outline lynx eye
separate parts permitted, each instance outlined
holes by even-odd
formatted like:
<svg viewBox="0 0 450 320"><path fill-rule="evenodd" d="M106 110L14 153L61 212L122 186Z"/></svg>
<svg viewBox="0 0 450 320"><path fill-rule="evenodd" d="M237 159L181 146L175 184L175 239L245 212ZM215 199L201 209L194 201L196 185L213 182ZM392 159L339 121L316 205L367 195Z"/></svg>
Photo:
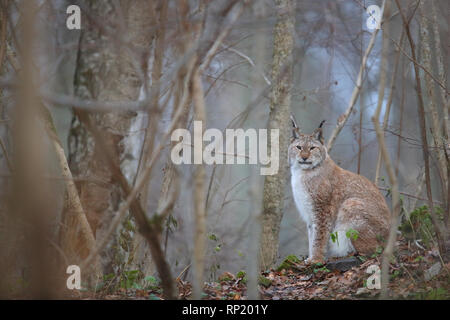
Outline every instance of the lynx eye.
<svg viewBox="0 0 450 320"><path fill-rule="evenodd" d="M301 151L302 147L298 145L296 146L299 151L300 149Z"/></svg>
<svg viewBox="0 0 450 320"><path fill-rule="evenodd" d="M314 147L310 147L310 150L313 150L317 147L312 146Z"/></svg>

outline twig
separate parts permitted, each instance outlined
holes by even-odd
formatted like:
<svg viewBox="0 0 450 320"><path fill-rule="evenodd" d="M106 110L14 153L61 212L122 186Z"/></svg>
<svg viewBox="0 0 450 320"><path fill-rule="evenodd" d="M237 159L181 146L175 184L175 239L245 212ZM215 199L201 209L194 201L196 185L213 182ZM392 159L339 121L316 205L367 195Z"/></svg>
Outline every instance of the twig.
<svg viewBox="0 0 450 320"><path fill-rule="evenodd" d="M76 238L81 238L85 246L91 254L94 251L96 246L94 234L90 226L80 200L77 189L74 182L62 145L57 135L52 116L45 106L40 105L40 114L43 120L49 137L52 142L58 161L65 186L67 195L64 205L65 214L64 227L65 229L62 233L62 245L64 250L73 250L79 255L78 248L72 248ZM101 274L100 267L97 260L95 260L93 271L97 277ZM73 233L79 231L79 233Z"/></svg>
<svg viewBox="0 0 450 320"><path fill-rule="evenodd" d="M182 275L190 268L191 264L191 263L187 265L180 273L176 278L177 281L181 280Z"/></svg>
<svg viewBox="0 0 450 320"><path fill-rule="evenodd" d="M202 61L199 68L201 74L207 67L208 67L217 50L231 30L232 27L237 20L243 12L245 7L248 2L247 0L243 1L236 1L230 9L230 13L227 17L229 21L227 25L225 26L217 37L213 44L209 49Z"/></svg>
<svg viewBox="0 0 450 320"><path fill-rule="evenodd" d="M382 299L386 298L388 283L389 260L394 250L398 220L398 216L400 207L400 200L398 186L398 181L396 176L386 147L384 133L379 123L379 119L382 105L381 101L384 96L384 91L386 84L386 70L385 66L388 52L388 25L385 25L383 32L383 44L381 62L379 87L378 98L378 104L374 116L371 118L375 128L380 150L383 158L390 182L392 186L392 210L390 222L390 227L388 241L383 253L381 279L381 297ZM383 15L389 15L389 2L387 2L386 11Z"/></svg>
<svg viewBox="0 0 450 320"><path fill-rule="evenodd" d="M391 107L392 102L395 89L395 84L400 57L400 52L398 49L395 62L390 85L390 90L388 100L385 109L384 119L383 121L382 130L385 131L388 124ZM376 184L378 184L378 180L381 167L381 162L382 158L380 149L378 151L378 157L376 166L376 170L374 182ZM403 41L404 35L404 30L402 30L399 42L401 46ZM378 99L378 103L382 105L383 99Z"/></svg>
<svg viewBox="0 0 450 320"><path fill-rule="evenodd" d="M410 198L412 198L417 200L428 201L428 199L420 197L416 195L414 195L404 192L399 191L399 194L406 196ZM378 189L385 191L389 191L391 190L390 188L378 187ZM442 204L442 202L437 200L434 200L434 203L438 204Z"/></svg>
<svg viewBox="0 0 450 320"><path fill-rule="evenodd" d="M375 29L372 35L363 57L361 65L359 71L355 87L353 91L347 108L343 114L339 117L337 125L333 131L328 141L327 146L328 152L331 152L331 150L337 137L347 121L352 111L361 90L363 73L367 62L368 57L374 46L376 37L378 33L378 29ZM386 1L384 0L382 5L381 12L381 17L383 14Z"/></svg>
<svg viewBox="0 0 450 320"><path fill-rule="evenodd" d="M258 73L259 73L266 83L267 85L271 85L271 83L270 81L264 73L257 67L252 59L246 55L239 51L231 47L228 47L223 44L222 45L225 49L234 53L248 61L249 64L256 69Z"/></svg>
<svg viewBox="0 0 450 320"><path fill-rule="evenodd" d="M397 46L404 56L405 56L416 66L421 69L432 79L444 90L446 94L449 94L449 91L448 91L446 86L439 80L426 68L416 60L415 53L412 57L407 54L400 45L394 39L390 38L391 41Z"/></svg>

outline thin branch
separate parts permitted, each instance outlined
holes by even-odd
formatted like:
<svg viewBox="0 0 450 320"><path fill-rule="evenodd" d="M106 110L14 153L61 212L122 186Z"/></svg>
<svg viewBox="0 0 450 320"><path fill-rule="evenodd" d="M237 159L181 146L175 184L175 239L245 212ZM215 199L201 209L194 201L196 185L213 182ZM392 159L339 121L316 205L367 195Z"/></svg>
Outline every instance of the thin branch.
<svg viewBox="0 0 450 320"><path fill-rule="evenodd" d="M361 90L362 84L363 72L365 68L367 61L368 57L374 46L376 37L378 33L378 29L375 29L372 35L363 57L361 65L359 71L355 87L353 91L347 108L343 114L339 117L337 125L333 131L328 141L327 146L328 152L331 152L331 150L337 137L347 121L351 113L359 95ZM386 1L384 0L382 6L381 11L381 15L383 15Z"/></svg>
<svg viewBox="0 0 450 320"><path fill-rule="evenodd" d="M379 87L378 98L378 102L376 110L372 120L376 131L376 135L379 143L379 147L381 152L392 188L392 210L390 222L390 227L388 241L383 253L382 266L382 275L381 282L382 288L381 297L386 299L389 277L388 279L389 260L394 250L400 205L400 200L398 186L398 181L387 150L385 142L384 132L380 126L379 120L382 104L382 100L384 96L384 91L386 84L386 63L388 51L388 25L385 25L383 32L383 44L381 62ZM386 12L382 15L389 15L389 1L386 7Z"/></svg>
<svg viewBox="0 0 450 320"><path fill-rule="evenodd" d="M397 48L397 53L395 62L394 66L394 70L392 74L390 86L390 90L388 100L386 105L385 110L384 118L382 127L383 133L386 129L388 124L392 101L395 90L395 84L398 68L400 57L400 52ZM378 150L378 157L376 166L376 170L374 182L376 184L378 184L378 180L381 167L381 163L382 159L381 150ZM403 41L404 35L404 30L402 30L399 42L401 46ZM379 102L377 103L382 104L383 99L377 101Z"/></svg>
<svg viewBox="0 0 450 320"><path fill-rule="evenodd" d="M404 56L405 56L416 66L421 69L430 76L430 78L434 80L445 92L448 96L449 92L447 88L444 83L437 79L436 78L429 70L417 61L414 54L412 57L407 54L403 49L400 44L395 41L394 39L390 38L391 41L397 46Z"/></svg>
<svg viewBox="0 0 450 320"><path fill-rule="evenodd" d="M212 59L225 38L230 32L232 27L237 20L242 14L244 9L248 2L247 0L244 1L236 1L230 9L230 13L227 17L228 23L223 28L219 35L217 37L213 44L209 49L205 56L202 60L202 62L199 68L202 73L209 65Z"/></svg>
<svg viewBox="0 0 450 320"><path fill-rule="evenodd" d="M44 122L47 133L53 145L58 161L65 186L67 196L64 205L65 214L64 225L65 230L62 233L62 245L64 250L69 250L70 253L75 253L80 255L79 248L72 248L73 244L77 243L76 238L81 238L85 247L91 253L95 250L96 244L94 235L83 208L79 196L78 191L76 187L61 143L58 137L51 114L45 106L41 105L39 111ZM101 273L98 260L95 260L93 271L98 277Z"/></svg>
<svg viewBox="0 0 450 320"><path fill-rule="evenodd" d="M221 45L227 50L234 53L243 58L253 67L254 67L264 80L268 86L269 85L272 84L271 83L267 76L257 67L252 59L243 53L231 47L228 47L223 44Z"/></svg>

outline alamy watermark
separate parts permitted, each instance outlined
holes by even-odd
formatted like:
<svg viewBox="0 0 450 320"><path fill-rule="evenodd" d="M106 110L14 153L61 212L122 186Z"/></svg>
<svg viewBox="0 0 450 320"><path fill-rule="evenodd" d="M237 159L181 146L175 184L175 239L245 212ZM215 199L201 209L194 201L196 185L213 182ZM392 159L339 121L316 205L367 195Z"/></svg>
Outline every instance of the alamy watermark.
<svg viewBox="0 0 450 320"><path fill-rule="evenodd" d="M184 164L203 164L258 164L262 165L260 172L261 175L273 175L277 173L279 169L279 129L255 129L251 128L244 131L244 129L225 129L225 139L222 131L214 128L207 129L203 132L202 121L194 121L193 128L193 140L189 130L185 129L178 129L174 130L171 136L171 141L176 142L171 151L171 159L173 163L177 165ZM271 152L269 156L268 152L268 132L270 132L270 140Z"/></svg>
<svg viewBox="0 0 450 320"><path fill-rule="evenodd" d="M79 6L77 5L69 5L66 10L66 13L69 15L66 20L66 27L70 30L80 30L81 28L81 11Z"/></svg>
<svg viewBox="0 0 450 320"><path fill-rule="evenodd" d="M69 290L71 290L75 289L80 290L81 288L81 271L79 266L75 265L69 265L66 270L66 273L71 275L67 278L66 285Z"/></svg>
<svg viewBox="0 0 450 320"><path fill-rule="evenodd" d="M381 25L382 15L381 9L379 6L375 5L370 5L366 10L366 11L369 16L366 21L366 25L369 30L371 30L380 29Z"/></svg>
<svg viewBox="0 0 450 320"><path fill-rule="evenodd" d="M371 265L367 268L366 273L371 274L367 280L366 285L368 289L381 289L381 271L378 265Z"/></svg>

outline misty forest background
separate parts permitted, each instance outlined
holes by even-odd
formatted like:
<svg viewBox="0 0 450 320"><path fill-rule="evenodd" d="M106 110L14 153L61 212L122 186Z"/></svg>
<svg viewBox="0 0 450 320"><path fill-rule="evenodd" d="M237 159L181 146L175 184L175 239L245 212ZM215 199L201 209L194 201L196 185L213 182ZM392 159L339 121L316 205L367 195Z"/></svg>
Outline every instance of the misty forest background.
<svg viewBox="0 0 450 320"><path fill-rule="evenodd" d="M133 276L133 284L155 279L161 283L166 298L176 297L175 278L193 283L193 297L200 297L202 281L214 280L225 271L247 270L250 294L256 297L257 270L277 265L286 255L307 256L307 233L292 200L286 151L291 136L289 114L294 114L303 132L310 133L324 120L324 137L331 147L330 155L339 166L361 174L377 184L393 210L393 239L387 239L388 255L395 251L397 216L403 221L418 206L427 205L436 235L432 245L445 257L448 243L448 76L449 2L444 0L400 1L371 1L361 0L319 1L265 0L258 1L150 0L67 1L63 0L22 1L4 0L0 2L0 195L0 291L2 296L56 297L65 286L66 267L73 264L81 266L83 286L92 288L105 278L118 283ZM204 128L280 128L280 172L275 176L261 177L258 165L173 165L170 160L170 133L177 128L192 128L193 120L204 121ZM384 9L381 30L368 30L366 8L373 3ZM81 30L68 30L66 9L71 3L81 7Z"/></svg>

